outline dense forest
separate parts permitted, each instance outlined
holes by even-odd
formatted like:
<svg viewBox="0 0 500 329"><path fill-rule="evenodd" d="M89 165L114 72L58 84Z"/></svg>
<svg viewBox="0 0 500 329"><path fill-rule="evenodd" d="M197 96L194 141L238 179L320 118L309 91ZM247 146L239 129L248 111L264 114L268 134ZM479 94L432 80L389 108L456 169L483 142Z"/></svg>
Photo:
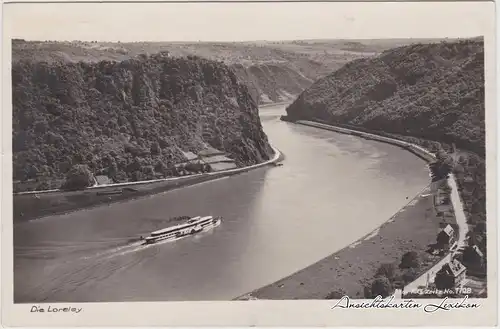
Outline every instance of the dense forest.
<svg viewBox="0 0 500 329"><path fill-rule="evenodd" d="M352 61L333 73L317 81L300 95L296 101L288 107L284 120L313 120L391 135L423 146L435 152L450 151L462 199L471 229L470 240L486 253L485 118L484 45L482 39L473 39L429 44L416 44L387 50L377 57Z"/></svg>
<svg viewBox="0 0 500 329"><path fill-rule="evenodd" d="M484 154L484 56L483 43L475 40L465 40L453 43L421 44L401 47L386 51L376 58L355 60L326 77L319 80L304 92L299 97L287 110L288 114L292 119L317 117L331 122L348 123L378 130L452 143L480 154Z"/></svg>
<svg viewBox="0 0 500 329"><path fill-rule="evenodd" d="M46 182L57 181L77 165L85 165L94 174L108 175L118 182L142 180L168 176L171 168L177 163L185 161L184 152L198 152L210 147L226 152L240 166L258 163L268 159L272 152L259 120L257 105L249 93L248 88L240 83L232 70L222 63L194 57L184 58L172 58L166 54L160 53L152 56L143 55L122 61L102 61L95 63L75 63L20 61L14 64L12 70L13 96L13 164L14 180L24 181L33 179Z"/></svg>

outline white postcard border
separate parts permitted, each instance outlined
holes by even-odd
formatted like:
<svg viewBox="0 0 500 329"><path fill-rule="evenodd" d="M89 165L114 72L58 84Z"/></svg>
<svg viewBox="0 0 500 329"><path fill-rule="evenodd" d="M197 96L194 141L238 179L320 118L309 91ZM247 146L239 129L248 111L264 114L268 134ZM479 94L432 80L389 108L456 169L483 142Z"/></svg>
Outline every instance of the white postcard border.
<svg viewBox="0 0 500 329"><path fill-rule="evenodd" d="M337 325L362 326L430 325L465 326L493 325L497 323L498 290L497 279L497 200L497 159L496 132L497 128L496 105L496 84L494 12L495 8L493 2L476 2L473 7L484 16L480 17L451 17L441 24L468 25L473 20L472 26L484 36L485 47L486 93L487 193L488 239L488 299L469 299L467 303L478 303L481 307L475 308L427 313L421 308L400 310L371 308L362 310L333 308L335 301L270 301L194 302L116 303L77 303L47 304L42 307L73 307L82 308L81 313L50 313L30 312L35 304L13 304L13 267L11 129L12 120L10 64L11 56L11 37L16 37L8 6L18 6L13 4L4 7L3 57L2 74L3 108L1 118L2 128L2 168L0 181L2 188L1 210L2 226L1 241L2 269L2 324L9 326L165 326L329 326ZM401 18L401 26L408 27L405 20L411 19L425 25L425 10L440 10L442 4L434 3L391 4L383 3L387 10L398 10ZM362 16L355 18L369 21L372 30L364 33L373 37L382 22L364 11ZM30 21L29 14L34 15L34 10L26 13L25 23L35 29L44 29L40 16L34 21ZM441 300L417 300L423 304L440 304ZM352 31L351 38L362 38L364 31ZM417 6L424 8L418 11L419 17L411 10ZM339 3L335 6L352 6L348 3ZM70 10L71 5L65 5L63 10ZM407 35L415 37L429 37L422 35ZM65 30L73 27L64 25ZM472 3L462 3L465 7ZM25 4L22 6L42 6ZM460 7L461 3L452 3ZM47 39L51 38L48 30ZM414 31L418 32L419 26Z"/></svg>

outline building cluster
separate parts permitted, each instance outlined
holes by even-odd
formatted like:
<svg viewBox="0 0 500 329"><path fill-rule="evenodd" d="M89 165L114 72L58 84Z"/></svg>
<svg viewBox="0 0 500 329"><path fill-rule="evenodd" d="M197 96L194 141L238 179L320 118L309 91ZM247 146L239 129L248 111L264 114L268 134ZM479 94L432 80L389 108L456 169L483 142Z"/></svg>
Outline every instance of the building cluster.
<svg viewBox="0 0 500 329"><path fill-rule="evenodd" d="M452 225L448 223L447 218L453 215L453 209L450 198L450 190L446 182L446 174L442 179L434 182L431 187L434 199L434 206L437 216L442 219L444 226L438 233L436 239L436 243L432 251L433 254L449 253L446 257L427 273L426 286L428 287L432 284L438 286L443 286L447 288L461 288L466 282L466 275L469 269L483 269L485 264L484 256L480 249L475 245L471 245L459 246L457 239L458 233Z"/></svg>
<svg viewBox="0 0 500 329"><path fill-rule="evenodd" d="M465 286L469 287L477 279L474 277L480 276L484 274L486 265L485 256L478 246L473 243L472 240L458 241L459 237L456 224L454 224L454 211L450 195L451 189L447 183L448 171L435 164L430 166L432 176L431 191L433 199L433 205L436 212L436 217L441 220L441 225L442 229L437 233L436 242L428 251L434 255L447 255L425 273L425 277L418 278L414 283L409 285L408 288L418 285L419 289L424 288L424 291L458 292L462 291ZM406 293L412 293L408 290Z"/></svg>
<svg viewBox="0 0 500 329"><path fill-rule="evenodd" d="M196 166L202 166L208 169L206 171L214 172L232 169L236 169L237 166L234 160L229 158L224 152L217 150L213 148L208 148L201 151L196 154L192 152L182 152L187 160L182 163L176 164L176 166L179 170L195 171L197 170L189 170L191 167L196 168Z"/></svg>

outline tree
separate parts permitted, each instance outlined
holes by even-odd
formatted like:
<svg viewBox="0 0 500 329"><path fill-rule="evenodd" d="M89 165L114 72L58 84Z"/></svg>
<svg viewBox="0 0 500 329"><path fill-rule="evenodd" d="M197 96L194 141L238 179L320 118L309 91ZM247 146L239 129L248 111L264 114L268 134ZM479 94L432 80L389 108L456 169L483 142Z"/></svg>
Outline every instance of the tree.
<svg viewBox="0 0 500 329"><path fill-rule="evenodd" d="M412 251L404 254L402 257L400 265L400 268L418 268L419 266L419 262L418 255L416 252Z"/></svg>
<svg viewBox="0 0 500 329"><path fill-rule="evenodd" d="M407 284L414 281L418 276L418 270L414 268L408 268L407 271L406 269L402 275L402 278L404 283Z"/></svg>
<svg viewBox="0 0 500 329"><path fill-rule="evenodd" d="M481 233L486 232L486 222L478 222L474 228L474 232Z"/></svg>
<svg viewBox="0 0 500 329"><path fill-rule="evenodd" d="M161 152L161 148L159 143L158 142L154 142L154 144L153 142L150 148L150 153L154 155L156 155L160 153Z"/></svg>
<svg viewBox="0 0 500 329"><path fill-rule="evenodd" d="M367 299L373 298L372 297L371 286L369 285L365 285L363 288L364 297Z"/></svg>
<svg viewBox="0 0 500 329"><path fill-rule="evenodd" d="M340 299L348 294L342 289L338 289L338 290L333 291L327 294L328 295L324 298L327 299Z"/></svg>
<svg viewBox="0 0 500 329"><path fill-rule="evenodd" d="M371 293L372 297L375 297L379 295L384 298L392 294L393 290L393 288L389 279L385 277L381 276L379 276L372 282L371 289Z"/></svg>
<svg viewBox="0 0 500 329"><path fill-rule="evenodd" d="M434 283L435 283L437 289L442 290L449 289L453 289L455 285L454 279L453 275L449 274L445 267L444 267L439 271L437 272Z"/></svg>
<svg viewBox="0 0 500 329"><path fill-rule="evenodd" d="M112 161L110 161L107 172L109 177L115 177L118 171L118 167L116 162L115 162L113 158Z"/></svg>
<svg viewBox="0 0 500 329"><path fill-rule="evenodd" d="M65 181L61 188L65 190L78 190L83 189L87 187L93 186L95 182L95 179L93 175L90 171L87 165L74 165L68 173L67 173Z"/></svg>
<svg viewBox="0 0 500 329"><path fill-rule="evenodd" d="M128 179L127 174L123 171L120 170L116 172L116 174L111 178L115 181L113 182L126 182Z"/></svg>
<svg viewBox="0 0 500 329"><path fill-rule="evenodd" d="M180 174L178 168L177 168L174 166L169 169L170 170L170 174L175 177L179 176Z"/></svg>
<svg viewBox="0 0 500 329"><path fill-rule="evenodd" d="M50 189L50 184L45 180L40 182L39 182L36 187L35 190L39 191L48 190Z"/></svg>
<svg viewBox="0 0 500 329"><path fill-rule="evenodd" d="M475 251L473 247L469 246L468 246L464 249L462 258L464 263L470 266L480 266L481 264L481 256Z"/></svg>
<svg viewBox="0 0 500 329"><path fill-rule="evenodd" d="M26 172L25 177L28 179L32 179L36 178L38 173L39 173L39 170L36 165L31 164L31 165L28 166L25 171Z"/></svg>
<svg viewBox="0 0 500 329"><path fill-rule="evenodd" d="M154 169L154 171L160 173L164 173L166 171L166 167L164 163L162 161L158 161L155 166Z"/></svg>
<svg viewBox="0 0 500 329"><path fill-rule="evenodd" d="M195 163L191 162L185 165L185 170L192 172L198 172L202 171L203 165L199 163Z"/></svg>
<svg viewBox="0 0 500 329"><path fill-rule="evenodd" d="M151 180L155 178L155 171L153 167L149 165L142 168L142 176L147 180Z"/></svg>
<svg viewBox="0 0 500 329"><path fill-rule="evenodd" d="M390 280L392 281L394 279L396 271L394 264L390 263L383 263L378 269L376 273L376 276L381 276L386 277Z"/></svg>

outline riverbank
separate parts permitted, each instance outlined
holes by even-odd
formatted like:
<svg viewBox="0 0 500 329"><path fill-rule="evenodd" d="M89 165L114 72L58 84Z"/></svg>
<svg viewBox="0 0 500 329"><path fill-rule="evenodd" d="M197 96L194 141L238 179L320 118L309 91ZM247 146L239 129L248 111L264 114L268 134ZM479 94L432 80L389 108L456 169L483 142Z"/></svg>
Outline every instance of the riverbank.
<svg viewBox="0 0 500 329"><path fill-rule="evenodd" d="M419 146L397 139L393 137L388 137L368 132L346 128L335 126L329 124L313 121L300 120L295 122L296 123L313 127L332 131L344 134L352 135L366 139L377 141L389 144L403 148L408 151L419 157L425 161L429 163L436 161L435 155L423 148Z"/></svg>
<svg viewBox="0 0 500 329"><path fill-rule="evenodd" d="M55 190L19 193L13 195L13 216L14 222L27 221L40 218L51 215L63 214L107 204L119 202L123 202L184 187L191 186L213 180L246 172L282 161L284 157L278 149L273 146L274 154L272 158L262 163L240 168L208 173L179 177L146 181L113 184L91 187L78 191L67 191Z"/></svg>
<svg viewBox="0 0 500 329"><path fill-rule="evenodd" d="M278 106L283 105L288 105L292 103L293 101L293 99L289 99L291 100L282 101L282 102L271 103L259 104L259 108L265 108Z"/></svg>
<svg viewBox="0 0 500 329"><path fill-rule="evenodd" d="M250 299L323 299L336 295L347 295L352 298L366 298L365 287L369 287L381 265L385 264L397 268L404 254L411 251L417 255L420 265L415 269L410 269L401 273L402 279L401 285L408 284L427 271L443 258L443 254L433 254L428 251L435 245L437 235L441 229L449 224L457 229L457 227L452 205L447 205L447 211L438 212L436 206L435 189L431 190L429 185L397 213L385 223L374 231L341 250L300 271L269 285L237 298L241 300ZM405 142L386 137L309 121L301 121L297 123L357 136L387 143L404 148L430 163L436 160L434 155L421 147Z"/></svg>
<svg viewBox="0 0 500 329"><path fill-rule="evenodd" d="M433 196L429 193L431 188L427 187L413 199L402 209L381 226L348 246L308 267L274 283L254 291L236 299L274 299L278 300L297 299L325 299L330 293L335 292L354 298L364 298L364 287L370 284L378 268L383 264L399 263L403 254L409 251L414 251L421 256L421 270L425 271L441 258L440 256L433 256L427 253L429 245L436 242L436 237L443 224L442 220L436 216L433 203ZM446 223L452 223L454 219L446 218Z"/></svg>

